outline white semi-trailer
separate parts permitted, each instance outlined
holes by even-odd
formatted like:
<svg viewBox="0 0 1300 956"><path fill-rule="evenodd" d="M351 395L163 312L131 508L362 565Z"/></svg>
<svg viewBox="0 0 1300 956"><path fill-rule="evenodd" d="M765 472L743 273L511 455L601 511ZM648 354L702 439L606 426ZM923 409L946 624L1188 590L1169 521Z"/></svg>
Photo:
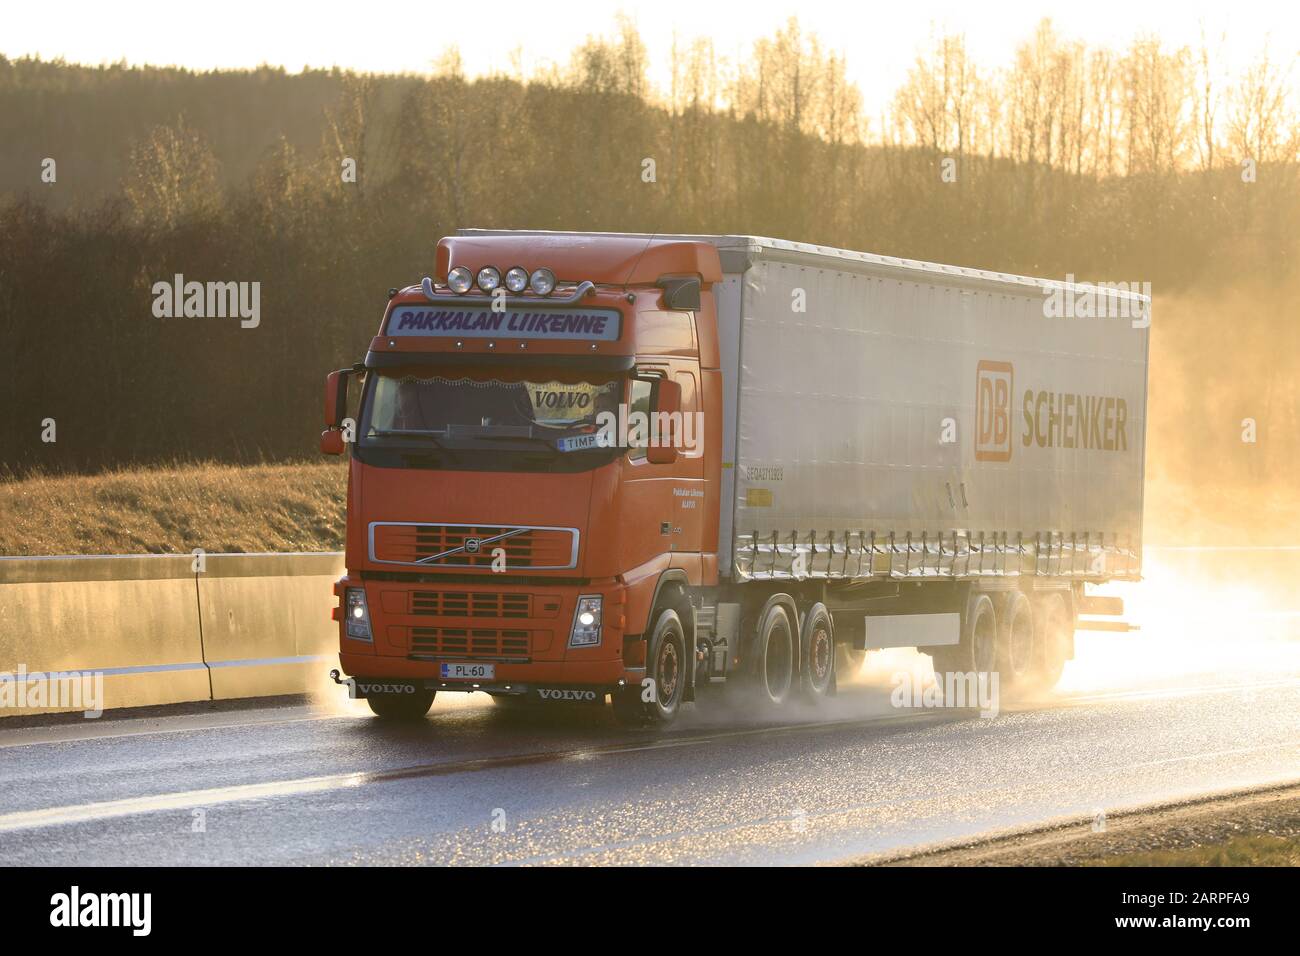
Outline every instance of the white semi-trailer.
<svg viewBox="0 0 1300 956"><path fill-rule="evenodd" d="M1086 583L1139 577L1150 301L1140 294L753 237L703 237L718 247L725 277L716 293L725 392L721 563L732 582L790 582L822 594L839 639L859 648L920 647L934 654L937 670L1000 671L1004 686L1052 686L1073 650L1073 632ZM1115 612L1117 605L1097 600L1091 610Z"/></svg>
<svg viewBox="0 0 1300 956"><path fill-rule="evenodd" d="M365 378L349 496L348 577L339 583L342 662L370 688L376 711L421 713L437 690L475 690L547 700L614 698L617 712L632 719L667 719L706 686L741 677L773 704L801 691L814 699L835 690L837 648L920 647L943 674L997 674L1002 689L1051 686L1070 657L1078 613L1119 610L1084 594L1084 584L1139 577L1149 302L1143 295L747 236L680 236L466 230L439 243L438 276L393 294L365 362L330 377L325 448L336 451L348 375ZM620 408L698 419L688 450L598 441L599 411Z"/></svg>

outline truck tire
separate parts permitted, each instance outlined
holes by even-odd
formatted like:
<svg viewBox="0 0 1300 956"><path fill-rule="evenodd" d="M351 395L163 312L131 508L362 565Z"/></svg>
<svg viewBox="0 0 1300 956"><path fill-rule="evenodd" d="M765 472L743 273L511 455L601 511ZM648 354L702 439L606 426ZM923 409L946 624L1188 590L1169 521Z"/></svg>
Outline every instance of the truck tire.
<svg viewBox="0 0 1300 956"><path fill-rule="evenodd" d="M817 701L822 700L833 692L835 681L836 650L831 617L826 607L821 603L815 603L805 615L800 638L801 679L800 684L801 695L810 700Z"/></svg>
<svg viewBox="0 0 1300 956"><path fill-rule="evenodd" d="M1034 689L1044 691L1052 689L1058 682L1062 674L1073 629L1073 620L1064 598L1060 593L1045 594L1039 601L1035 616L1035 672L1033 678Z"/></svg>
<svg viewBox="0 0 1300 956"><path fill-rule="evenodd" d="M960 643L940 648L933 656L935 677L941 691L947 685L947 674L990 673L997 669L998 649L998 626L993 602L987 594L972 590L962 617ZM976 706L971 702L967 701L966 706Z"/></svg>
<svg viewBox="0 0 1300 956"><path fill-rule="evenodd" d="M1007 599L998 618L997 665L1000 684L1010 689L1027 689L1033 684L1037 671L1036 641L1031 603L1027 596L1020 592L1014 592Z"/></svg>
<svg viewBox="0 0 1300 956"><path fill-rule="evenodd" d="M374 714L381 719L390 721L413 722L421 719L427 714L436 695L436 691L421 691L414 694L386 694L367 698L367 703Z"/></svg>
<svg viewBox="0 0 1300 956"><path fill-rule="evenodd" d="M659 613L647 647L647 675L653 682L652 700L643 700L645 686L626 687L612 694L614 715L621 722L628 725L666 724L675 719L680 708L686 680L685 632L679 615L673 609L664 609Z"/></svg>
<svg viewBox="0 0 1300 956"><path fill-rule="evenodd" d="M753 646L755 690L760 700L775 706L781 705L789 698L795 682L795 638L789 615L784 606L775 603L768 607L759 623Z"/></svg>

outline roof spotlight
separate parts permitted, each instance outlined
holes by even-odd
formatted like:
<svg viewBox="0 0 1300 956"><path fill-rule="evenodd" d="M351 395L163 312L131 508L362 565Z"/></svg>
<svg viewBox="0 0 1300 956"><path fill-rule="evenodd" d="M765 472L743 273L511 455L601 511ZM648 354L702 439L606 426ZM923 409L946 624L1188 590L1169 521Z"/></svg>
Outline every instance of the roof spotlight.
<svg viewBox="0 0 1300 956"><path fill-rule="evenodd" d="M498 269L491 266L487 266L480 269L477 275L477 284L480 289L489 294L501 285L501 275Z"/></svg>
<svg viewBox="0 0 1300 956"><path fill-rule="evenodd" d="M508 291L512 293L521 293L528 287L529 281L529 273L522 267L516 266L511 268L506 272L505 279L505 284Z"/></svg>
<svg viewBox="0 0 1300 956"><path fill-rule="evenodd" d="M463 266L458 266L449 271L447 281L449 288L458 295L468 292L473 283L473 276L469 269Z"/></svg>
<svg viewBox="0 0 1300 956"><path fill-rule="evenodd" d="M536 270L531 274L529 282L532 291L543 296L548 295L554 290L556 283L556 277L550 269L541 268Z"/></svg>

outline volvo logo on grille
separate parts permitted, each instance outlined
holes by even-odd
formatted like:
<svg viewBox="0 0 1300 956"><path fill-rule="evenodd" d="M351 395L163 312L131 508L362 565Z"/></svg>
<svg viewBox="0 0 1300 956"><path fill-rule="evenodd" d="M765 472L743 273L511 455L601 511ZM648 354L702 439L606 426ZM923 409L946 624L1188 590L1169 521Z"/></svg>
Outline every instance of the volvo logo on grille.
<svg viewBox="0 0 1300 956"><path fill-rule="evenodd" d="M466 539L464 543L464 549L467 553L474 554L478 553L480 548L480 539L471 537Z"/></svg>

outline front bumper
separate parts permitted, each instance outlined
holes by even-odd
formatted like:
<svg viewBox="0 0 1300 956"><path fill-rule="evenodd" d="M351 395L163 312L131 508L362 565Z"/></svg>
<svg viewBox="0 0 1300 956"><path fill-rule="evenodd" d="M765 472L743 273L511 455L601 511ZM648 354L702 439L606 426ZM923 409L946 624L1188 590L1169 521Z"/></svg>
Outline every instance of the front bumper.
<svg viewBox="0 0 1300 956"><path fill-rule="evenodd" d="M513 687L615 688L624 680L641 678L628 670L623 657L626 589L613 581L583 586L523 584L504 579L484 579L483 584L445 583L434 580L370 580L348 576L334 586L341 603L346 587L364 587L370 615L372 642L349 638L340 622L340 661L344 672L356 678L373 677L427 682L429 690L489 690L511 693ZM578 597L595 594L602 596L602 628L600 644L587 647L568 647ZM495 672L491 682L441 679L441 665L445 663L491 663Z"/></svg>
<svg viewBox="0 0 1300 956"><path fill-rule="evenodd" d="M416 690L440 692L483 692L498 696L527 698L547 702L570 702L602 704L608 694L616 692L625 686L622 682L556 681L521 682L496 680L488 681L451 681L434 678L390 674L381 676L352 675L349 679L339 680L336 671L332 673L337 683L349 686L349 696L358 699L382 695L411 693Z"/></svg>

